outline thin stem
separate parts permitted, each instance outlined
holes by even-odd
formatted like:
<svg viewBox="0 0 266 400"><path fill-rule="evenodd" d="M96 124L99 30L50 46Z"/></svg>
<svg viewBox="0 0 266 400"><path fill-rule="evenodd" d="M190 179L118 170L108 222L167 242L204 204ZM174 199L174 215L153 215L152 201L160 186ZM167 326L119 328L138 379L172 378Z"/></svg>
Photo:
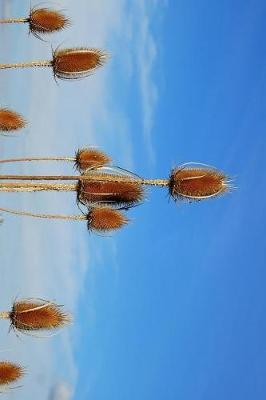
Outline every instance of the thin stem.
<svg viewBox="0 0 266 400"><path fill-rule="evenodd" d="M48 180L52 181L55 180L66 181L70 180L85 181L115 182L140 183L138 184L157 186L168 186L168 179L146 179L129 177L103 174L92 173L85 175L44 175L0 175L0 180L29 180L33 181L38 180Z"/></svg>
<svg viewBox="0 0 266 400"><path fill-rule="evenodd" d="M41 182L33 183L11 182L3 182L1 183L0 184L0 192L25 192L46 191L76 191L77 187L78 186L74 183L70 184L63 184L55 183L57 184L49 183L39 183Z"/></svg>
<svg viewBox="0 0 266 400"><path fill-rule="evenodd" d="M52 61L33 61L31 62L14 63L4 64L0 64L0 69L14 68L18 68L37 67L52 67L53 63Z"/></svg>
<svg viewBox="0 0 266 400"><path fill-rule="evenodd" d="M21 162L40 161L68 161L75 162L77 158L73 157L28 157L26 158L22 158L6 159L0 160L0 163L4 163Z"/></svg>
<svg viewBox="0 0 266 400"><path fill-rule="evenodd" d="M28 17L26 18L12 18L4 19L0 19L0 23L2 24L9 23L25 23L29 22L29 18Z"/></svg>
<svg viewBox="0 0 266 400"><path fill-rule="evenodd" d="M10 313L8 312L0 312L0 318L3 319L9 319L10 317Z"/></svg>
<svg viewBox="0 0 266 400"><path fill-rule="evenodd" d="M46 214L34 213L22 211L15 210L7 208L2 208L1 206L0 211L16 215L24 216L28 216L36 218L49 219L56 219L65 220L80 221L87 220L87 217L84 215L71 215L51 214ZM0 319L1 317L1 313L0 313Z"/></svg>

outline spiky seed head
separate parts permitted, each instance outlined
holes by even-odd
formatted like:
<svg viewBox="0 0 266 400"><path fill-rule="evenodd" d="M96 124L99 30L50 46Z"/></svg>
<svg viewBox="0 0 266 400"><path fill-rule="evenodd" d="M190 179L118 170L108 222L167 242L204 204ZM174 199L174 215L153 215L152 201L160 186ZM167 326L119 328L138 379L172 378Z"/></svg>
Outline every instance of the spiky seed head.
<svg viewBox="0 0 266 400"><path fill-rule="evenodd" d="M0 108L0 130L6 132L8 132L18 130L26 126L26 122L22 116L16 112L8 109L6 108Z"/></svg>
<svg viewBox="0 0 266 400"><path fill-rule="evenodd" d="M139 183L134 182L118 181L104 181L105 176L111 176L115 180L115 175L101 174L101 175L97 173L97 177L102 176L103 180L101 181L84 180L79 183L77 193L78 191L78 200L82 203L88 205L109 205L112 207L131 207L142 201L144 197L144 191L142 187Z"/></svg>
<svg viewBox="0 0 266 400"><path fill-rule="evenodd" d="M84 148L86 149L81 149L77 151L76 155L76 159L75 163L76 167L79 171L84 171L88 169L94 169L102 167L109 163L112 160L106 154L98 150L94 149L89 149Z"/></svg>
<svg viewBox="0 0 266 400"><path fill-rule="evenodd" d="M60 328L64 326L69 323L71 319L70 315L64 312L60 306L54 303L45 300L33 299L23 299L14 303L10 314L11 326L16 329L22 331L50 330Z"/></svg>
<svg viewBox="0 0 266 400"><path fill-rule="evenodd" d="M7 385L12 383L16 381L22 377L24 373L24 369L19 365L8 361L0 361L0 385Z"/></svg>
<svg viewBox="0 0 266 400"><path fill-rule="evenodd" d="M175 199L184 199L199 200L207 198L214 197L228 191L228 177L221 172L211 168L199 168L185 167L181 167L172 170L169 181L169 191L171 196Z"/></svg>
<svg viewBox="0 0 266 400"><path fill-rule="evenodd" d="M96 207L92 208L87 217L88 219L88 229L100 232L105 232L118 229L127 224L128 220L121 211L117 210L107 207Z"/></svg>
<svg viewBox="0 0 266 400"><path fill-rule="evenodd" d="M29 23L30 31L34 33L39 33L43 34L55 32L65 28L71 24L69 20L65 15L58 11L53 9L45 8L33 8L30 13L29 19Z"/></svg>
<svg viewBox="0 0 266 400"><path fill-rule="evenodd" d="M88 76L95 70L103 65L107 57L106 53L100 49L90 48L72 48L68 49L64 49L55 51L53 55L53 65L54 75L59 78L64 79L77 79Z"/></svg>

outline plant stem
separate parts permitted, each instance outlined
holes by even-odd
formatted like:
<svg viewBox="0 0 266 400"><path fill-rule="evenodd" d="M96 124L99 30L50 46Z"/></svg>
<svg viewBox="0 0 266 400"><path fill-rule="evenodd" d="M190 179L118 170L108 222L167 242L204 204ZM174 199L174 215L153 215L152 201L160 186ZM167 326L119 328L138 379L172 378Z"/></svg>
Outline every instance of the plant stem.
<svg viewBox="0 0 266 400"><path fill-rule="evenodd" d="M8 312L0 312L0 318L3 319L9 319L10 317L10 313Z"/></svg>
<svg viewBox="0 0 266 400"><path fill-rule="evenodd" d="M0 160L0 163L4 163L21 162L40 161L69 161L73 162L77 160L76 159L75 157L28 157L26 158L22 158L6 159Z"/></svg>
<svg viewBox="0 0 266 400"><path fill-rule="evenodd" d="M129 177L113 175L92 173L91 174L81 175L20 175L0 175L0 180L31 180L29 181L41 180L45 181L48 180L52 181L56 180L63 181L61 180L67 181L71 180L82 181L112 182L118 182L137 183L145 185L160 186L168 186L168 179L146 179Z"/></svg>
<svg viewBox="0 0 266 400"><path fill-rule="evenodd" d="M36 182L38 183L11 182L13 183L7 182L1 182L0 185L0 192L19 192L52 191L76 191L77 187L78 186L74 183L70 184L63 184L55 183L57 184L49 183L44 183Z"/></svg>
<svg viewBox="0 0 266 400"><path fill-rule="evenodd" d="M87 217L84 215L71 215L51 214L46 214L34 213L22 211L15 210L7 208L2 208L1 206L0 210L1 212L5 212L16 215L24 216L28 216L36 218L49 219L56 219L67 220L80 221L87 220ZM0 313L0 318L9 318L3 315L7 314L8 313Z"/></svg>
<svg viewBox="0 0 266 400"><path fill-rule="evenodd" d="M31 62L14 63L4 64L0 64L0 69L14 68L18 68L37 67L52 67L53 63L52 61L33 61Z"/></svg>
<svg viewBox="0 0 266 400"><path fill-rule="evenodd" d="M4 23L2 24L9 23L25 23L29 22L29 18L28 17L26 18L12 18L4 19L0 19L0 23Z"/></svg>

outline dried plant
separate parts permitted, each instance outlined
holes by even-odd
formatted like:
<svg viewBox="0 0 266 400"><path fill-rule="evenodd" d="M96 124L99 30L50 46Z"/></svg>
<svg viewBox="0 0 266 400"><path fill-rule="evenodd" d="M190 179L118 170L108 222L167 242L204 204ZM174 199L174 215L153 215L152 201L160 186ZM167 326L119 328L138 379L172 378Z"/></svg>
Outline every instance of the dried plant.
<svg viewBox="0 0 266 400"><path fill-rule="evenodd" d="M39 34L46 34L56 32L61 30L69 26L70 22L69 18L64 15L63 13L53 9L47 8L41 8L35 7L30 10L30 13L28 17L21 18L17 18L1 19L0 23L25 23L29 24L29 29L37 38Z"/></svg>
<svg viewBox="0 0 266 400"><path fill-rule="evenodd" d="M25 119L19 114L16 112L6 108L0 108L0 131L1 131L5 132L16 131L25 127L26 123Z"/></svg>
<svg viewBox="0 0 266 400"><path fill-rule="evenodd" d="M21 378L24 374L24 368L19 365L9 361L0 361L0 384L1 386L5 385L9 385L15 382Z"/></svg>
<svg viewBox="0 0 266 400"><path fill-rule="evenodd" d="M109 207L93 207L87 216L88 222L88 229L93 230L99 232L105 232L119 229L128 223L128 219L119 210L115 210Z"/></svg>
<svg viewBox="0 0 266 400"><path fill-rule="evenodd" d="M90 169L96 169L104 166L111 162L111 158L104 153L98 150L91 148L85 148L77 151L76 156L75 165L77 169L81 172Z"/></svg>
<svg viewBox="0 0 266 400"><path fill-rule="evenodd" d="M183 167L179 168L175 168L171 173L169 181L169 191L171 196L175 199L184 199L199 200L217 196L229 190L229 186L228 177L216 169L205 167L200 167L196 168L190 167Z"/></svg>
<svg viewBox="0 0 266 400"><path fill-rule="evenodd" d="M157 186L167 188L170 195L175 201L180 200L201 200L216 197L232 189L231 180L223 172L205 165L188 163L172 170L168 179L146 179L121 168L108 165L110 159L106 154L94 149L82 149L77 152L75 157L48 157L44 158L36 157L6 160L0 160L0 163L39 160L71 160L80 172L80 175L0 175L0 192L17 192L54 191L75 192L77 196L77 201L81 209L85 207L82 215L34 214L30 212L13 210L6 208L0 208L1 211L13 214L43 218L79 221L87 220L87 226L89 230L100 232L104 231L115 230L123 226L128 222L124 215L119 210L127 210L141 203L145 196L144 186Z"/></svg>
<svg viewBox="0 0 266 400"><path fill-rule="evenodd" d="M53 52L53 57L51 61L36 61L19 63L5 64L0 64L0 69L17 68L21 68L50 67L53 69L54 77L67 80L83 78L92 74L97 69L103 65L107 58L107 54L103 50L92 48L79 47L81 48L58 49Z"/></svg>
<svg viewBox="0 0 266 400"><path fill-rule="evenodd" d="M66 325L71 321L71 316L63 311L61 306L49 301L41 299L24 299L14 302L11 311L7 312L0 312L0 318L9 319L11 324L11 328L22 332L42 330L51 330L61 328Z"/></svg>

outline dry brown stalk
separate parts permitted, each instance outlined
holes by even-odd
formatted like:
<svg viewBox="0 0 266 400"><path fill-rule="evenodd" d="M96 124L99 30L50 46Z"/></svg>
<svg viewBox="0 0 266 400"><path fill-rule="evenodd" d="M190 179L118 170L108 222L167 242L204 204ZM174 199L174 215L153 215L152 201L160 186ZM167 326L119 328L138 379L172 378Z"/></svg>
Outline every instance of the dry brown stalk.
<svg viewBox="0 0 266 400"><path fill-rule="evenodd" d="M21 378L24 374L24 368L19 365L12 362L6 361L0 361L0 385L8 385L15 382Z"/></svg>
<svg viewBox="0 0 266 400"><path fill-rule="evenodd" d="M43 330L51 330L61 328L71 322L71 316L63 311L61 306L49 301L41 299L22 299L14 302L12 308L10 312L4 312L0 313L0 318L9 319L11 324L11 328L18 330L22 332L30 331Z"/></svg>
<svg viewBox="0 0 266 400"><path fill-rule="evenodd" d="M10 110L6 108L0 108L0 130L6 132L15 131L21 129L25 127L26 123L25 119L19 114L17 112Z"/></svg>
<svg viewBox="0 0 266 400"><path fill-rule="evenodd" d="M53 59L50 61L37 61L17 63L0 64L0 69L17 68L51 67L53 70L54 76L61 79L79 79L87 76L103 65L107 58L107 54L103 50L92 48L85 48L81 47L81 48L60 49L53 52Z"/></svg>

